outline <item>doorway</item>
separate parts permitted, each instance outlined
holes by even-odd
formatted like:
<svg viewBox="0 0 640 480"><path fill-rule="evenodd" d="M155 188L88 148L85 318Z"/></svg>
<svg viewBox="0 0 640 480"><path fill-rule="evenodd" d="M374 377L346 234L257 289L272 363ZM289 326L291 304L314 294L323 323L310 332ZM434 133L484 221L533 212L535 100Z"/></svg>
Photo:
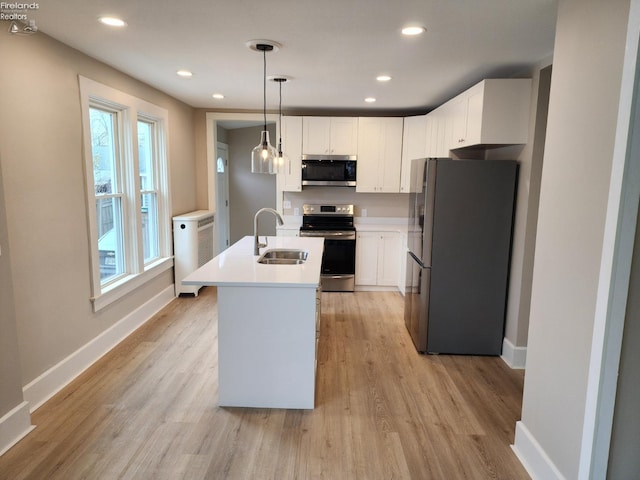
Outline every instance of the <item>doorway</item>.
<svg viewBox="0 0 640 480"><path fill-rule="evenodd" d="M222 253L230 244L229 239L230 226L229 219L229 148L227 144L222 142L217 142L216 173L216 183L215 187L216 193L217 216L216 221L217 225L216 234L216 254Z"/></svg>
<svg viewBox="0 0 640 480"><path fill-rule="evenodd" d="M264 124L264 113L246 113L206 112L208 208L214 211L216 216L215 227L216 252L219 253L243 236L253 234L253 216L258 209L264 206L270 206L282 211L282 196L277 195L277 185L281 180L278 176L250 174L250 151L258 143L261 128ZM275 139L278 116L274 114L267 114L267 125ZM226 163L223 172L218 173L219 165L218 158L222 157L225 152L218 149L219 143L226 145ZM256 185L267 181L272 183L269 193L257 194L260 188ZM255 127L259 133L248 135L246 140L239 139L242 130L248 131ZM275 233L263 230L270 226L264 221L260 235L271 235Z"/></svg>

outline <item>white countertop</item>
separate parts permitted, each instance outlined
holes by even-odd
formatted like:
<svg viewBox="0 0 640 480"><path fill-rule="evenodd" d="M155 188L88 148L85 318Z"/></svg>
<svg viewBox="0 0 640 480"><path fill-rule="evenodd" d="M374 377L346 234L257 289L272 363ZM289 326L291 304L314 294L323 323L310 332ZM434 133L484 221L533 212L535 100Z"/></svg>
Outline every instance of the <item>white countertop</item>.
<svg viewBox="0 0 640 480"><path fill-rule="evenodd" d="M254 236L245 236L219 255L182 280L185 285L191 285L291 287L314 288L319 285L324 238L300 237L268 237L268 246L260 249L260 253L274 249L299 249L308 251L308 257L305 263L298 265L264 265L257 262L258 256L253 256L254 244ZM260 240L265 240L261 235Z"/></svg>

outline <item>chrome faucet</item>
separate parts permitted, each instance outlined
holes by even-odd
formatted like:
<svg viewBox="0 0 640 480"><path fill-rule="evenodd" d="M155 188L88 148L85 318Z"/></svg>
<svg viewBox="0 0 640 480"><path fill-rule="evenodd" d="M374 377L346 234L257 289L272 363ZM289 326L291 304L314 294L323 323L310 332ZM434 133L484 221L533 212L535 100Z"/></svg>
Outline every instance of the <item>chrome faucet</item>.
<svg viewBox="0 0 640 480"><path fill-rule="evenodd" d="M276 218L278 225L283 225L284 221L280 214L275 210L271 208L265 207L257 211L254 217L254 255L259 255L259 249L267 246L267 238L265 235L265 243L261 243L259 240L258 231L258 216L263 212L269 212L273 214Z"/></svg>

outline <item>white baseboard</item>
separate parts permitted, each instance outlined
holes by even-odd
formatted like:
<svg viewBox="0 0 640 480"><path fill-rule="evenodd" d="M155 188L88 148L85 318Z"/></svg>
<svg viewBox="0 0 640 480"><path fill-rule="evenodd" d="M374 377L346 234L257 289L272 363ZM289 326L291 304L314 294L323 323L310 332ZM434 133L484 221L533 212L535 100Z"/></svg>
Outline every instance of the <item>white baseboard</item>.
<svg viewBox="0 0 640 480"><path fill-rule="evenodd" d="M501 357L508 366L513 369L525 369L526 359L527 347L518 347L514 345L505 337L503 340L503 344L502 353Z"/></svg>
<svg viewBox="0 0 640 480"><path fill-rule="evenodd" d="M382 292L383 291L390 291L394 292L399 291L398 287L394 286L380 286L360 285L356 285L354 289L356 292L359 291L378 291Z"/></svg>
<svg viewBox="0 0 640 480"><path fill-rule="evenodd" d="M516 422L515 440L512 449L533 480L566 480L531 433L521 421Z"/></svg>
<svg viewBox="0 0 640 480"><path fill-rule="evenodd" d="M6 414L0 420L0 457L26 435L36 427L31 424L29 406L28 402L24 401Z"/></svg>
<svg viewBox="0 0 640 480"><path fill-rule="evenodd" d="M119 321L63 360L23 387L24 400L31 405L32 413L95 362L147 321L155 314L174 299L174 286L171 285Z"/></svg>

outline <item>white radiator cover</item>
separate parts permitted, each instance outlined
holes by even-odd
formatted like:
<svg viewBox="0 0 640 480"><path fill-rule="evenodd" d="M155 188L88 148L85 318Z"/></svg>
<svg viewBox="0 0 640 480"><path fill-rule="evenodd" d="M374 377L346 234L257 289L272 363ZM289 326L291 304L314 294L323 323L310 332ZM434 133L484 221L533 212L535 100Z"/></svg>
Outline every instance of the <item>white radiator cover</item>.
<svg viewBox="0 0 640 480"><path fill-rule="evenodd" d="M173 217L174 260L175 286L176 297L183 293L193 294L197 296L200 286L182 285L182 279L212 259L214 255L214 212L206 210L199 210Z"/></svg>

